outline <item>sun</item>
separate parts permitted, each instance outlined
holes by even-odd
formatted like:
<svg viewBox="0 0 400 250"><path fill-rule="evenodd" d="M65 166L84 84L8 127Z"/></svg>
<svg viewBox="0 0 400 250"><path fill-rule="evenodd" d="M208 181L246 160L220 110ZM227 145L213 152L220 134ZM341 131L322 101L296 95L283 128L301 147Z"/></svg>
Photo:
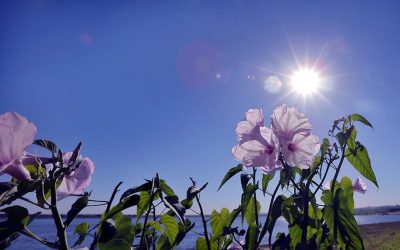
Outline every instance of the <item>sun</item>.
<svg viewBox="0 0 400 250"><path fill-rule="evenodd" d="M319 74L315 71L311 69L303 68L304 69L300 69L294 73L291 77L291 86L295 92L296 92L304 96L307 96L317 92L320 85L321 80Z"/></svg>

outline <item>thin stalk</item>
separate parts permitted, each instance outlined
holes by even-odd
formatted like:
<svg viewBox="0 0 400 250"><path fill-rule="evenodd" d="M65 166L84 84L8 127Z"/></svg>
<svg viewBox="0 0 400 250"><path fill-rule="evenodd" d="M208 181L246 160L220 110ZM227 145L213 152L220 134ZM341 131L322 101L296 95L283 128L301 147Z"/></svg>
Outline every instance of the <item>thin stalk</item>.
<svg viewBox="0 0 400 250"><path fill-rule="evenodd" d="M33 233L27 228L25 228L19 232L37 241L46 246L51 248L56 249L58 248L57 244L53 243L55 242L50 242L46 240L39 237Z"/></svg>
<svg viewBox="0 0 400 250"><path fill-rule="evenodd" d="M334 192L334 187L339 173L345 157L346 144L344 144L344 146L342 148L342 155L334 176L331 186L331 191L333 195Z"/></svg>
<svg viewBox="0 0 400 250"><path fill-rule="evenodd" d="M20 199L25 201L29 203L39 207L46 210L48 210L51 208L45 207L43 206L24 197L20 197Z"/></svg>
<svg viewBox="0 0 400 250"><path fill-rule="evenodd" d="M256 225L259 226L259 221L257 207L257 201L256 190L253 195L254 197L254 205ZM253 168L253 185L257 184L256 183L256 168Z"/></svg>
<svg viewBox="0 0 400 250"><path fill-rule="evenodd" d="M144 238L146 230L148 218L150 213L152 209L154 195L158 191L154 192L155 184L155 179L153 178L152 182L151 195L150 193L149 204L148 202L149 207L146 213L144 222L143 227L143 231L140 239L140 243L139 246L141 247L143 246ZM160 192L160 196L162 196L161 191L158 192ZM146 245L146 250L147 248L147 243ZM158 178L158 175L157 176Z"/></svg>
<svg viewBox="0 0 400 250"><path fill-rule="evenodd" d="M157 250L156 249L155 241L154 240L156 236L156 232L154 231L152 235L153 236L152 241L153 239L153 245L152 243L153 247L153 250ZM153 212L153 221L156 221L156 209L153 203L152 202Z"/></svg>
<svg viewBox="0 0 400 250"><path fill-rule="evenodd" d="M342 148L342 155L339 163L334 176L333 181L332 179L331 190L332 194L334 194L334 189L336 182L339 173L345 157L345 153L346 145L345 143ZM335 211L334 218L334 241L337 242L337 215ZM336 209L333 210L336 211Z"/></svg>
<svg viewBox="0 0 400 250"><path fill-rule="evenodd" d="M119 182L115 187L109 200L107 203L107 207L106 208L105 213L106 215L109 211L111 207L113 201L120 185L122 185L123 182ZM92 243L91 244L89 249L92 250L94 250L97 244L98 236L97 232L96 234L95 232ZM99 222L98 224L91 228L88 232L88 233L95 229L96 228L101 224ZM101 204L104 205L106 204Z"/></svg>
<svg viewBox="0 0 400 250"><path fill-rule="evenodd" d="M313 193L311 197L309 198L312 199L314 197L323 184L327 176L327 174L331 164L331 161L327 166L327 168L323 177L321 181L314 192Z"/></svg>
<svg viewBox="0 0 400 250"><path fill-rule="evenodd" d="M209 238L207 228L207 224L205 223L207 223L205 219L203 209L199 198L197 194L196 196L196 200L200 209L201 218L202 218L203 227L205 236L207 247L208 250L211 250L211 247Z"/></svg>
<svg viewBox="0 0 400 250"><path fill-rule="evenodd" d="M302 230L301 243L302 241L302 249L307 249L307 236L308 218L309 208L308 204L309 202L309 198L307 197L305 201L305 204L303 210Z"/></svg>
<svg viewBox="0 0 400 250"><path fill-rule="evenodd" d="M123 182L122 181L118 183L114 189L109 201L108 202L105 212L105 214L107 214L111 207L111 206L116 194L118 191L119 186L122 185Z"/></svg>
<svg viewBox="0 0 400 250"><path fill-rule="evenodd" d="M59 249L62 250L67 250L69 249L66 232L66 228L65 225L64 225L57 206L56 182L56 180L54 180L54 174L52 179L51 184L50 190L51 188L51 202L50 207L57 230L57 235L59 243Z"/></svg>
<svg viewBox="0 0 400 250"><path fill-rule="evenodd" d="M281 181L279 181L271 197L270 204L269 203L269 208L266 219L265 223L262 230L259 238L255 247L256 250L261 243L262 239L266 233L268 228L269 219L271 214L272 206L275 199L275 197L280 185L281 185ZM271 240L269 236L269 243L271 249Z"/></svg>

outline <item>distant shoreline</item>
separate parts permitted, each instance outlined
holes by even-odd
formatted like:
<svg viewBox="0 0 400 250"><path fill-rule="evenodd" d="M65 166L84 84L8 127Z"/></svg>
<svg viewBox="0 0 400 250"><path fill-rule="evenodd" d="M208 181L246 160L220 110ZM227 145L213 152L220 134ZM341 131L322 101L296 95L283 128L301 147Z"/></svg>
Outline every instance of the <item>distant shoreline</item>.
<svg viewBox="0 0 400 250"><path fill-rule="evenodd" d="M400 215L400 205L385 205L387 206L371 207L355 208L355 215ZM80 214L76 217L79 218L100 218L102 214ZM39 219L48 218L52 218L52 214L45 214L43 213L38 216ZM1 213L0 214L0 218L2 218L6 217L6 215ZM187 215L187 217L196 217L199 215ZM135 217L137 215L130 214L126 214L127 216L131 216ZM260 216L266 216L266 214L262 213L261 212ZM64 214L60 215L64 218L66 217L66 214ZM211 215L207 215L205 216L209 216Z"/></svg>

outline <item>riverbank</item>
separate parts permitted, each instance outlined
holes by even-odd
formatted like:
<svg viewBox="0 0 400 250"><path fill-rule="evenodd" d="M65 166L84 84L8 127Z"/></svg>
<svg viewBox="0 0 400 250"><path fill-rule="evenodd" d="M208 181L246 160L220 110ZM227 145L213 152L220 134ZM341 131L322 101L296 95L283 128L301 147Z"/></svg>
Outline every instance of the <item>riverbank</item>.
<svg viewBox="0 0 400 250"><path fill-rule="evenodd" d="M400 222L387 222L385 223L381 223L362 225L359 226L362 235L366 250L379 249L400 249Z"/></svg>

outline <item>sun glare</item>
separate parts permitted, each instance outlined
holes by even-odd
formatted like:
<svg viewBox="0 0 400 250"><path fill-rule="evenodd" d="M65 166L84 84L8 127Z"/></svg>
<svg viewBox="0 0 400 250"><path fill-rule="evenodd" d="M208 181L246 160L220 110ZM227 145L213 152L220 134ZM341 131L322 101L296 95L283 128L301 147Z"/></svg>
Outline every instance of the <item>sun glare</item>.
<svg viewBox="0 0 400 250"><path fill-rule="evenodd" d="M321 81L318 72L315 71L310 69L299 69L299 70L295 72L291 78L291 85L294 91L305 96L306 96L310 95L318 90L320 82Z"/></svg>

